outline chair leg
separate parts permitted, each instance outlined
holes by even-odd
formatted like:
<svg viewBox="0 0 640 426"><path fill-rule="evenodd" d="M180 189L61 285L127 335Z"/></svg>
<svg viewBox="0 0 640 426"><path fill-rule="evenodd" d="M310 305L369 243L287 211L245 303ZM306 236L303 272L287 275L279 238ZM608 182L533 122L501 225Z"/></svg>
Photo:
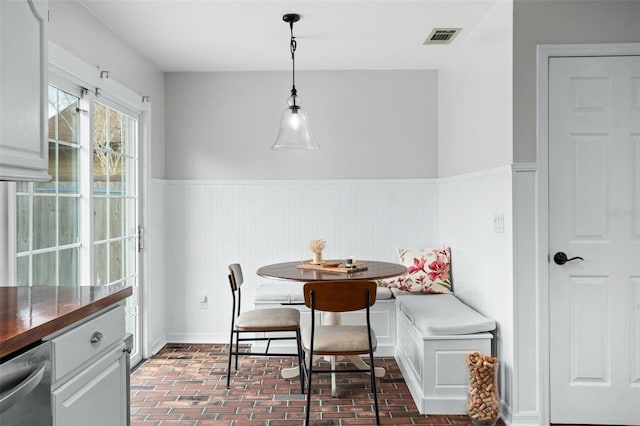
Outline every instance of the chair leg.
<svg viewBox="0 0 640 426"><path fill-rule="evenodd" d="M235 369L238 370L238 366L239 350L239 339L240 335L238 333L236 336L236 341L235 360Z"/></svg>
<svg viewBox="0 0 640 426"><path fill-rule="evenodd" d="M304 391L305 385L305 374L304 370L303 359L304 355L301 342L301 336L299 328L296 332L297 351L298 357L299 369L300 379L301 393L304 394L305 390Z"/></svg>
<svg viewBox="0 0 640 426"><path fill-rule="evenodd" d="M371 385L372 391L374 398L375 409L376 419L376 424L380 425L379 411L377 394L375 370L373 353L371 350L369 353L370 363L370 367Z"/></svg>
<svg viewBox="0 0 640 426"><path fill-rule="evenodd" d="M307 389L306 412L306 421L304 425L309 426L310 419L310 415L311 395L312 391L311 387L312 381L313 359L312 355L309 354L307 366Z"/></svg>
<svg viewBox="0 0 640 426"><path fill-rule="evenodd" d="M228 361L227 378L227 389L229 389L230 385L230 374L231 370L233 346L233 342L234 330L232 329L230 334L229 355Z"/></svg>

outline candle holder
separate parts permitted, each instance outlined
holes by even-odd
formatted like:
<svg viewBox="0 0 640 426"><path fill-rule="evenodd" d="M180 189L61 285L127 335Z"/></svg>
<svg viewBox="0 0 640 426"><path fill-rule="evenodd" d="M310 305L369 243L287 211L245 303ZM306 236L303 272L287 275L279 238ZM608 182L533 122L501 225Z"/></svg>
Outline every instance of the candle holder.
<svg viewBox="0 0 640 426"><path fill-rule="evenodd" d="M310 243L310 248L313 253L313 258L312 263L318 265L322 264L322 250L324 249L325 245L326 244L324 240L312 240Z"/></svg>

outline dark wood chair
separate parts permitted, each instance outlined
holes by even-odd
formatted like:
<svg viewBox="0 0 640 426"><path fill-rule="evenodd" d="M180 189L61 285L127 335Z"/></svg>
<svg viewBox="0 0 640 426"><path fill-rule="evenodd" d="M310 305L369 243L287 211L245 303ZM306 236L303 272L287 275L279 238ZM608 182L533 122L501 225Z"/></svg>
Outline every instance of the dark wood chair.
<svg viewBox="0 0 640 426"><path fill-rule="evenodd" d="M371 380L371 391L374 397L376 421L379 425L379 415L373 354L376 349L377 340L374 331L371 326L369 308L375 303L377 286L373 281L363 281L341 280L306 283L304 289L305 305L311 309L311 326L302 329L302 347L306 355L304 363L307 385L306 425L309 425L313 375L319 373L352 373L356 372L369 373ZM369 355L369 370L353 369L331 369L313 370L313 356L350 356L353 355ZM357 326L351 325L316 325L316 311L331 312L335 313L362 310L366 310L366 325Z"/></svg>
<svg viewBox="0 0 640 426"><path fill-rule="evenodd" d="M238 370L238 355L265 356L297 356L300 370L300 380L301 392L304 393L304 375L302 359L302 351L300 327L300 311L293 308L254 309L241 312L241 288L244 282L241 266L237 264L232 264L228 266L230 272L228 276L232 294L232 311L227 378L227 389L230 385L230 380L232 357L235 356L235 369ZM279 340L296 340L297 354L269 352L271 342ZM257 342L267 341L264 352L240 351L239 342ZM247 337L240 337L246 333L252 335Z"/></svg>

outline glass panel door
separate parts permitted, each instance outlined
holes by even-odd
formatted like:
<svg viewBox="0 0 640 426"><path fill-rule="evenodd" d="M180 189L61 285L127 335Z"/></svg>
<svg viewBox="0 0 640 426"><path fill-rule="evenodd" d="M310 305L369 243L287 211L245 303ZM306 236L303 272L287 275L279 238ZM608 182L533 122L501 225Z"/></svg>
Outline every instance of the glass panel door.
<svg viewBox="0 0 640 426"><path fill-rule="evenodd" d="M80 260L80 223L81 218L80 209L81 194L80 189L79 160L81 145L78 138L79 130L79 109L80 97L49 85L49 106L48 110L49 134L49 172L53 179L47 182L21 182L17 184L16 200L17 248L17 285L79 286Z"/></svg>
<svg viewBox="0 0 640 426"><path fill-rule="evenodd" d="M134 349L131 356L133 365L141 358L139 341L140 331L138 303L139 299L138 218L139 211L138 176L138 119L96 101L93 105L93 184L92 193L94 209L93 220L94 267L93 278L95 285L127 284L133 288L133 296L127 299L126 311L127 319L127 331L134 335Z"/></svg>
<svg viewBox="0 0 640 426"><path fill-rule="evenodd" d="M76 286L125 284L132 287L133 295L126 300L127 331L134 335L134 346L131 356L133 366L141 360L140 339L138 224L139 220L139 164L138 149L139 121L135 114L122 111L95 100L95 95L78 87L74 94L51 85L49 89L49 170L52 180L48 182L21 182L16 185L16 281L18 285Z"/></svg>

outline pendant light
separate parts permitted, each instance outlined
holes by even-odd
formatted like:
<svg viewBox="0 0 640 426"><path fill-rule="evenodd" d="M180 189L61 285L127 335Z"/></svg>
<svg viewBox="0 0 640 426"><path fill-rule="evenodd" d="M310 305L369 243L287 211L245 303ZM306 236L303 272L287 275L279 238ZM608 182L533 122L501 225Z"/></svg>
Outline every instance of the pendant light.
<svg viewBox="0 0 640 426"><path fill-rule="evenodd" d="M293 24L301 19L299 14L285 14L282 19L289 24L291 33L290 42L290 48L292 63L292 85L291 94L288 100L288 106L283 113L281 117L279 131L276 140L271 148L275 150L306 149L316 149L320 147L312 134L309 127L309 119L307 115L300 105L295 84L295 53L297 45L296 40L293 34Z"/></svg>

